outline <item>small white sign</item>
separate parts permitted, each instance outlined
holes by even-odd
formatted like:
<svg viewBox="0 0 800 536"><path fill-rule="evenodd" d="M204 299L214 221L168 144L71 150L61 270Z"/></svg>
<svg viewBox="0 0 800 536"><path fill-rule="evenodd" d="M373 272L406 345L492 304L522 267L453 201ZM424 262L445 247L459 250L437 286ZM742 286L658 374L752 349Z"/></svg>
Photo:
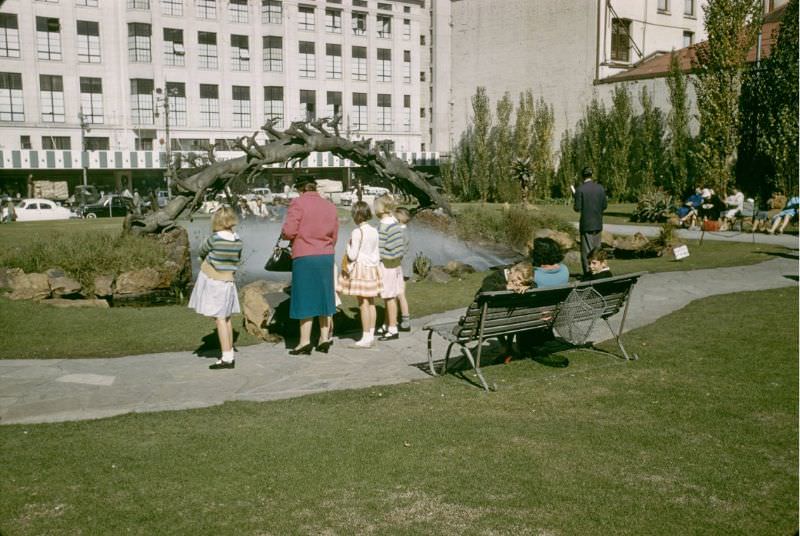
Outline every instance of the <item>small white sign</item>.
<svg viewBox="0 0 800 536"><path fill-rule="evenodd" d="M680 260L689 257L690 255L687 245L683 245L674 248L673 253L676 260Z"/></svg>

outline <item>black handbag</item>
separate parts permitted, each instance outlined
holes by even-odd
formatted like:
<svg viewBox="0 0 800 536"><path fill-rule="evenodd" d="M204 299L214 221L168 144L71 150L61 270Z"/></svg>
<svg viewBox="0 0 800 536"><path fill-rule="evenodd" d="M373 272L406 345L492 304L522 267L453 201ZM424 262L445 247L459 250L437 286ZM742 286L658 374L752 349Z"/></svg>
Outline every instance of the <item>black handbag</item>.
<svg viewBox="0 0 800 536"><path fill-rule="evenodd" d="M291 245L280 246L281 238L279 236L271 255L267 260L264 267L265 271L282 272L291 272L292 268L292 260Z"/></svg>

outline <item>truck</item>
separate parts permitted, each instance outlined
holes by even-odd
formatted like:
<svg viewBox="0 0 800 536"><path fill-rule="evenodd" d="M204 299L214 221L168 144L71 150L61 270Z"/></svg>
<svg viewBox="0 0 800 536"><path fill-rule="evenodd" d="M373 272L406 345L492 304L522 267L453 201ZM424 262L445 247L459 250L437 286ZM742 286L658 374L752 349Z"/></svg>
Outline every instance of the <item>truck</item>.
<svg viewBox="0 0 800 536"><path fill-rule="evenodd" d="M32 193L34 198L42 198L57 201L65 201L69 198L68 183L65 181L36 180L32 181L33 191Z"/></svg>

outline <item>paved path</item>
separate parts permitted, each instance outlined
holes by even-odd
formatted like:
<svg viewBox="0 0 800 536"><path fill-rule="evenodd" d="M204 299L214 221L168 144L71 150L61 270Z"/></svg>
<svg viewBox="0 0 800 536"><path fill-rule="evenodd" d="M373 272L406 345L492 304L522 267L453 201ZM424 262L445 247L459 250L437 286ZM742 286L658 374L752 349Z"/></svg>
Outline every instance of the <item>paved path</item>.
<svg viewBox="0 0 800 536"><path fill-rule="evenodd" d="M460 310L417 320L411 333L367 351L347 348L350 339L338 339L330 354L313 353L310 357L289 357L284 344L262 344L240 348L235 370L209 371L207 366L214 360L195 356L190 351L106 359L0 360L0 423L36 423L100 418L132 412L144 412L205 407L231 400L263 401L300 396L322 391L393 384L430 378L417 364L426 360L425 334L419 327L431 319L459 318ZM797 285L798 262L796 253L788 258L778 257L754 266L650 274L643 276L633 292L626 330L649 324L699 298L711 295ZM444 351L444 344L436 348Z"/></svg>
<svg viewBox="0 0 800 536"><path fill-rule="evenodd" d="M704 240L743 242L753 242L757 244L764 244L788 247L797 249L799 240L798 235L771 235L763 233L754 233L733 231L715 232L709 232L703 233L699 230L677 229L677 233L681 238L699 240L702 236ZM661 227L630 224L612 224L604 223L604 229L616 235L630 235L639 232L648 237L658 236ZM573 225L578 226L578 222L573 222Z"/></svg>

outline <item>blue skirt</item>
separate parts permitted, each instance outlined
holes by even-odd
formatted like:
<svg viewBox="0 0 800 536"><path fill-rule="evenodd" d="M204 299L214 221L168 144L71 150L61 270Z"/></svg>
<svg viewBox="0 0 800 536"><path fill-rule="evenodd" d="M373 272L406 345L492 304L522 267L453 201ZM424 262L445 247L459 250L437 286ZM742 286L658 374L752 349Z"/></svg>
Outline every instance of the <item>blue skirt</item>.
<svg viewBox="0 0 800 536"><path fill-rule="evenodd" d="M335 313L334 262L334 255L317 255L305 256L293 259L290 310L290 318L299 320L319 316L330 316Z"/></svg>

